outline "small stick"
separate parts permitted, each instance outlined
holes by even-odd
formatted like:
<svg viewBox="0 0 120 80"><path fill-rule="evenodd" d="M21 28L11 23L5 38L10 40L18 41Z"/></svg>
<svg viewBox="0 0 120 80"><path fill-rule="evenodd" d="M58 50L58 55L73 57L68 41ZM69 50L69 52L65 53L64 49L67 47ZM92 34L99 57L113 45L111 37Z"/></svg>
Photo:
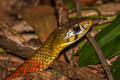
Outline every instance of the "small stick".
<svg viewBox="0 0 120 80"><path fill-rule="evenodd" d="M68 16L68 10L64 3L64 0L56 0L56 2L55 2L58 16L58 25L61 25L67 23L69 21Z"/></svg>
<svg viewBox="0 0 120 80"><path fill-rule="evenodd" d="M20 35L14 30L11 28L10 28L5 24L1 21L0 20L0 25L5 29L10 32L14 35L18 37L17 38L24 44L28 42Z"/></svg>
<svg viewBox="0 0 120 80"><path fill-rule="evenodd" d="M77 16L80 17L81 17L81 9L80 0L77 0L76 4L78 5L76 6L77 12Z"/></svg>
<svg viewBox="0 0 120 80"><path fill-rule="evenodd" d="M107 75L109 80L114 80L112 74L108 65L104 56L103 52L97 43L94 39L90 34L89 31L86 35L89 40L94 48L99 58L104 69L106 73L106 75Z"/></svg>

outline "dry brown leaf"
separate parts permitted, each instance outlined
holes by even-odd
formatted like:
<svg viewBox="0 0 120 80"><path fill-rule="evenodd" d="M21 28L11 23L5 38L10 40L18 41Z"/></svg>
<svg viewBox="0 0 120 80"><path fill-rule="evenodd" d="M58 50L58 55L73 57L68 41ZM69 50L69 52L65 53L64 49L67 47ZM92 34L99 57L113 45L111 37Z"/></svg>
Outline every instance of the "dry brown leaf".
<svg viewBox="0 0 120 80"><path fill-rule="evenodd" d="M23 19L27 21L27 23L31 25L34 29L36 33L37 33L43 43L49 35L57 26L57 22L54 10L52 7L45 5L41 5L33 8L25 8L17 12L19 14L20 14Z"/></svg>

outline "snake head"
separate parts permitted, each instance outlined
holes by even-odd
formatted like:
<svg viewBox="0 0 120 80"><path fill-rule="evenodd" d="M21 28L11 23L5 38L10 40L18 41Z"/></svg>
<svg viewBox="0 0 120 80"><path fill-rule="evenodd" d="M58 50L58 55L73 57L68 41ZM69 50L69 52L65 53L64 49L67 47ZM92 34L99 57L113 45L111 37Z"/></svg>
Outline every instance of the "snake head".
<svg viewBox="0 0 120 80"><path fill-rule="evenodd" d="M50 35L47 42L51 43L50 46L51 44L51 48L53 52L58 53L63 49L68 46L72 44L78 40L86 34L92 25L92 20L90 19L86 19L82 18L84 19L79 19L71 21L71 22L61 26L61 27L56 28L54 32ZM50 41L52 42L49 42Z"/></svg>
<svg viewBox="0 0 120 80"><path fill-rule="evenodd" d="M73 22L73 24L71 26L68 26L66 28L67 31L64 32L63 36L61 36L63 38L63 40L66 40L67 41L66 43L63 43L63 46L64 44L69 45L77 41L77 40L79 40L80 38L83 37L88 31L92 25L92 20L91 19L80 19L75 21L75 22ZM68 29L67 29L68 28ZM62 31L61 31L62 32ZM63 37L64 36L64 37Z"/></svg>

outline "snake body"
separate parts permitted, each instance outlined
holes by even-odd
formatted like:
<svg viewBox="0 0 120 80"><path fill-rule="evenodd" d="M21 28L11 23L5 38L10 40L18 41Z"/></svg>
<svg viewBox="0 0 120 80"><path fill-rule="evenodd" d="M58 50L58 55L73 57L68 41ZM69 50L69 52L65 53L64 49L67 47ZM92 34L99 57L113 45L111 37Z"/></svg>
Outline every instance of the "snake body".
<svg viewBox="0 0 120 80"><path fill-rule="evenodd" d="M92 20L90 19L76 19L78 20L74 20L72 23L68 23L57 28L52 32L46 41L41 47L41 48L37 50L33 56L32 56L27 60L12 73L5 78L4 80L11 80L11 79L19 77L24 75L28 72L39 72L44 70L52 64L54 60L58 57L59 54L63 49L77 41L84 35L86 34L84 33L87 33L90 28L92 24Z"/></svg>

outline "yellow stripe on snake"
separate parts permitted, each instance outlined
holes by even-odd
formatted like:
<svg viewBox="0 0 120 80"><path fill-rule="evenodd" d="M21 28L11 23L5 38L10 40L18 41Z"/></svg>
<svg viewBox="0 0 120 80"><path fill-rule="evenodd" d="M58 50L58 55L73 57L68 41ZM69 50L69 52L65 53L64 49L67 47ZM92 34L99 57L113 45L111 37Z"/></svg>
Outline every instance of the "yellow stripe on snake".
<svg viewBox="0 0 120 80"><path fill-rule="evenodd" d="M90 28L92 24L92 20L90 19L79 19L75 20L70 23L68 23L57 28L52 32L46 41L41 47L41 48L34 53L34 55L27 60L20 66L11 74L6 77L5 80L11 80L11 79L19 77L24 75L28 72L39 72L44 70L49 67L58 56L61 51L68 46L75 43L77 41L87 33Z"/></svg>

